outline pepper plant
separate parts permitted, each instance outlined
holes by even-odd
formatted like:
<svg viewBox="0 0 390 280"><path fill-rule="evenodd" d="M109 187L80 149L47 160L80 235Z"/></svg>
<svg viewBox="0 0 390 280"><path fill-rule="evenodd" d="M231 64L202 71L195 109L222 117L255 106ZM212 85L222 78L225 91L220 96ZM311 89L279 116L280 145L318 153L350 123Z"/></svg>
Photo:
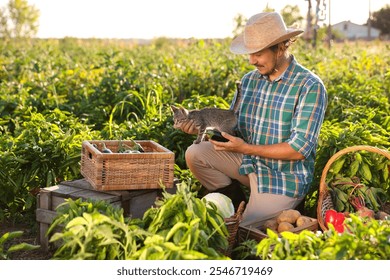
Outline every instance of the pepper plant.
<svg viewBox="0 0 390 280"><path fill-rule="evenodd" d="M156 201L156 207L152 207L146 211L142 219L132 219L123 216L123 209L118 209L102 201L98 202L67 199L57 210L58 215L49 228L50 242L58 246L54 255L54 259L108 259L113 260L134 259L153 260L214 259L227 259L223 252L228 246L227 238L228 232L224 220L215 207L207 207L206 202L196 197L196 192L192 192L187 184L182 181L175 194L164 193L163 199Z"/></svg>
<svg viewBox="0 0 390 280"><path fill-rule="evenodd" d="M7 242L22 236L23 235L23 231L13 231L11 232L7 232L0 236L0 260L6 260L11 259L11 256L13 252L26 250L34 250L40 248L40 246L39 245L35 245L24 242L21 243L8 246Z"/></svg>

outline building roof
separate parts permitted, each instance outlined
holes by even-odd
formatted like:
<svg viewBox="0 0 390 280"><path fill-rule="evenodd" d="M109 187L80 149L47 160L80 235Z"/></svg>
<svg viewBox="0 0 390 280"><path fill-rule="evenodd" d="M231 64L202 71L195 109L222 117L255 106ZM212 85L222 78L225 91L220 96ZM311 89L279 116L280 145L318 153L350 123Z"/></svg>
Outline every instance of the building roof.
<svg viewBox="0 0 390 280"><path fill-rule="evenodd" d="M332 29L336 30L343 35L343 37L350 39L357 39L362 38L367 39L375 38L379 37L380 33L380 30L373 27L370 28L366 25L361 25L354 23L350 21L343 21L336 24L332 25Z"/></svg>

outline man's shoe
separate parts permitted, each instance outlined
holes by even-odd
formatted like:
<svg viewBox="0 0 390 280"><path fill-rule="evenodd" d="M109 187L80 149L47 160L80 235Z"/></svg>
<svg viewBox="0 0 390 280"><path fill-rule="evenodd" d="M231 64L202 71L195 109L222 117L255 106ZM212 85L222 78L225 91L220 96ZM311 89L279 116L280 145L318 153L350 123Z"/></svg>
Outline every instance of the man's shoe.
<svg viewBox="0 0 390 280"><path fill-rule="evenodd" d="M227 186L214 191L215 192L221 193L227 196L231 199L235 209L236 212L241 202L243 201L247 202L247 198L245 193L241 187L241 185L239 181L235 180L233 180L231 184Z"/></svg>

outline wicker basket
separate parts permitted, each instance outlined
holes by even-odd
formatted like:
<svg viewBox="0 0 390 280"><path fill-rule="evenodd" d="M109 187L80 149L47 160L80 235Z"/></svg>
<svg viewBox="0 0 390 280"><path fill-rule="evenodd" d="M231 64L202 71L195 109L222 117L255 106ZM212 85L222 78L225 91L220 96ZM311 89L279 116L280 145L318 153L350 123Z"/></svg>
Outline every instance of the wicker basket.
<svg viewBox="0 0 390 280"><path fill-rule="evenodd" d="M242 220L242 215L245 209L245 203L246 202L242 201L239 206L236 212L233 216L224 219L227 228L229 233L228 240L228 248L222 252L225 254L225 255L231 257L232 250L233 250L236 244L237 240L237 234L240 223Z"/></svg>
<svg viewBox="0 0 390 280"><path fill-rule="evenodd" d="M328 189L326 182L326 177L329 170L332 164L340 157L348 153L356 151L367 151L377 153L386 157L390 160L390 154L388 151L374 147L365 145L358 145L356 146L352 146L339 151L332 156L328 161L323 170L322 175L320 181L319 192L319 196L317 208L317 217L318 223L323 231L327 230L328 228L324 221L325 221L325 214L328 209L333 209L333 205L332 198Z"/></svg>
<svg viewBox="0 0 390 280"><path fill-rule="evenodd" d="M132 142L124 140L93 140L89 141L83 141L82 145L81 166L81 173L92 186L97 190L128 190L151 189L160 189L162 184L167 188L173 187L174 171L174 153L153 141L147 140L136 140L142 147L145 152L132 154L126 153L118 153L119 145L124 144L132 147ZM103 143L114 153L104 153L100 152Z"/></svg>

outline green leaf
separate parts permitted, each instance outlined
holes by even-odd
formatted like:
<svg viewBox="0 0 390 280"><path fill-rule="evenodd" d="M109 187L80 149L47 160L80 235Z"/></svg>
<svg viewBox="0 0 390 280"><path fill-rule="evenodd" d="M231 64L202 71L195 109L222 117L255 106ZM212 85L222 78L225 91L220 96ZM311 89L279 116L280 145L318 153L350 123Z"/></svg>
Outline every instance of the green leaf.
<svg viewBox="0 0 390 280"><path fill-rule="evenodd" d="M339 173L343 166L345 162L346 158L347 157L342 157L338 159L331 165L331 167L329 171L334 174L339 174Z"/></svg>
<svg viewBox="0 0 390 280"><path fill-rule="evenodd" d="M33 250L38 249L41 247L38 245L34 245L23 242L23 243L18 244L16 245L12 245L8 250L9 253L12 252L23 250Z"/></svg>
<svg viewBox="0 0 390 280"><path fill-rule="evenodd" d="M77 226L83 226L88 225L88 222L85 217L87 216L89 217L91 216L87 213L85 213L84 212L83 217L77 217L71 220L66 226L66 228L71 228Z"/></svg>
<svg viewBox="0 0 390 280"><path fill-rule="evenodd" d="M17 238L23 235L23 231L11 231L13 232L8 232L4 234L0 237L0 244L2 244L6 242L8 240L12 239Z"/></svg>

